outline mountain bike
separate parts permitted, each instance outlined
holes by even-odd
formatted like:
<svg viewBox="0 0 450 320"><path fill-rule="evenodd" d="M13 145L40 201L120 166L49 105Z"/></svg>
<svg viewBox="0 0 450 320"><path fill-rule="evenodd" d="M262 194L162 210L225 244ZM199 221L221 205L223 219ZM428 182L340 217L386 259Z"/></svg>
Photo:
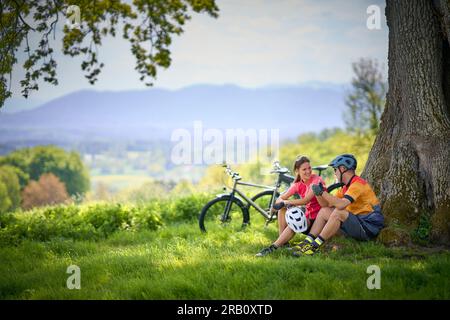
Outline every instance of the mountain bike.
<svg viewBox="0 0 450 320"><path fill-rule="evenodd" d="M265 226L277 219L277 210L273 209L273 205L280 194L279 190L283 184L289 185L293 182L295 178L289 174L289 169L280 167L278 160L273 163L273 169L269 172L278 176L274 186L261 185L243 181L239 173L233 171L229 165L224 165L225 173L231 177L233 181L233 186L229 193L216 195L216 198L207 203L203 208L199 216L199 228L204 232L211 228L224 227L228 227L235 230L241 229L250 224L250 208L253 208L262 215L265 220ZM240 186L247 186L266 189L250 198L237 187ZM329 167L325 165L311 168L320 174ZM327 188L329 192L338 187L338 183Z"/></svg>

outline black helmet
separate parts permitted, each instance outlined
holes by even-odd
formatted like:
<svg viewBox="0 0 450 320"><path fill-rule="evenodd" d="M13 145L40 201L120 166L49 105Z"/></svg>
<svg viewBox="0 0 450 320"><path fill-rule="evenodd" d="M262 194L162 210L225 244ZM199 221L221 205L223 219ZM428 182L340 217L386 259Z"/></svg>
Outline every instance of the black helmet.
<svg viewBox="0 0 450 320"><path fill-rule="evenodd" d="M349 170L355 170L357 167L357 161L355 157L351 154L342 154L333 159L329 165L330 166L334 168L336 168L340 166L344 166L345 167Z"/></svg>

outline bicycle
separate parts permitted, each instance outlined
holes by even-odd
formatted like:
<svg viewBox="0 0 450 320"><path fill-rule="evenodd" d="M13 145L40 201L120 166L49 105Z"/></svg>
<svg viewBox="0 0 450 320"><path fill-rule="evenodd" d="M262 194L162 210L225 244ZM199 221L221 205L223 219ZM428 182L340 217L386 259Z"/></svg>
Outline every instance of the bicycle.
<svg viewBox="0 0 450 320"><path fill-rule="evenodd" d="M296 178L290 175L288 169L280 167L279 162L275 160L271 174L278 174L275 186L268 186L241 181L239 173L232 171L229 165L224 165L225 171L233 180L233 186L230 193L216 195L216 198L207 203L203 208L199 216L199 226L202 232L207 232L206 224L208 228L219 225L232 225L231 229L241 229L250 224L250 208L252 207L264 217L266 226L277 218L277 210L273 209L273 204L280 195L279 190L283 182L289 186ZM266 189L250 198L237 188L240 185L261 188ZM319 175L329 167L324 165L313 167L312 169L318 171ZM341 186L340 184L334 184L327 188L329 192Z"/></svg>

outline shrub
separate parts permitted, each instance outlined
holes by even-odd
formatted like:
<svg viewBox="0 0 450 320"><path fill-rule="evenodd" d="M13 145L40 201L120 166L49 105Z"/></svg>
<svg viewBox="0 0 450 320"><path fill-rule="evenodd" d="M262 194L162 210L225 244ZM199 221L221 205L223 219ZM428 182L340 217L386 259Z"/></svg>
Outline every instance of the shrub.
<svg viewBox="0 0 450 320"><path fill-rule="evenodd" d="M159 228L159 227L163 225L160 214L160 208L158 204L152 204L144 206L140 208L132 208L132 215L130 227L133 230L139 231L140 230L155 230Z"/></svg>
<svg viewBox="0 0 450 320"><path fill-rule="evenodd" d="M95 204L88 206L82 208L80 214L85 222L93 226L99 232L105 237L110 234L120 229L122 225L130 225L130 209L119 204Z"/></svg>
<svg viewBox="0 0 450 320"><path fill-rule="evenodd" d="M157 200L141 205L126 205L118 203L99 203L80 205L76 204L39 207L26 211L19 210L8 214L0 215L0 243L10 244L19 242L23 239L27 239L39 241L48 241L54 238L64 238L78 240L96 240L108 237L115 232L122 230L130 231L155 230L163 226L163 222L178 222L196 220L203 206L211 199L211 195L205 194L194 194L189 196L171 199Z"/></svg>
<svg viewBox="0 0 450 320"><path fill-rule="evenodd" d="M412 232L412 238L413 242L418 243L416 244L424 245L428 244L430 236L431 224L431 218L429 214L425 213L423 213L420 217L419 224L417 228Z"/></svg>
<svg viewBox="0 0 450 320"><path fill-rule="evenodd" d="M98 203L96 204L82 206L72 205L60 205L58 206L35 208L26 212L18 211L0 216L0 243L12 244L18 242L23 239L27 239L41 241L48 241L54 238L65 238L77 240L95 240L105 238L117 231L122 230L155 230L162 226L162 222L156 207L148 206L140 206L132 207L119 204Z"/></svg>
<svg viewBox="0 0 450 320"><path fill-rule="evenodd" d="M184 197L176 198L173 202L172 207L166 211L166 217L168 221L187 221L197 219L203 207L208 201L212 199L211 195L205 194L194 194Z"/></svg>
<svg viewBox="0 0 450 320"><path fill-rule="evenodd" d="M0 213L6 212L12 210L14 210L19 207L21 201L20 192L20 188L19 179L17 171L14 167L8 165L0 166Z"/></svg>
<svg viewBox="0 0 450 320"><path fill-rule="evenodd" d="M23 202L21 206L25 209L30 209L34 207L64 203L70 199L64 184L53 174L49 173L50 174L45 174L40 177L38 182L32 181L26 186L22 193Z"/></svg>

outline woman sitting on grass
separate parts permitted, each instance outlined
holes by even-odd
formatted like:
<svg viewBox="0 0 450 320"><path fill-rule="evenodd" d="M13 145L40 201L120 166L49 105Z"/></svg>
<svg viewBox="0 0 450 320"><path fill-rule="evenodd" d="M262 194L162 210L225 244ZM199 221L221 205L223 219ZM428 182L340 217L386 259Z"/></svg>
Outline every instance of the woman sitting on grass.
<svg viewBox="0 0 450 320"><path fill-rule="evenodd" d="M266 255L272 252L278 248L284 245L294 237L295 233L286 223L285 218L287 207L294 206L299 206L306 205L306 216L308 223L308 229L303 233L307 234L311 228L321 207L317 200L310 186L321 183L325 187L325 183L321 177L312 173L312 170L309 158L305 156L299 156L294 163L294 171L296 178L294 182L289 189L278 198L273 207L278 210L279 238L271 245L261 250L256 256L261 257ZM298 194L301 199L288 200L293 194Z"/></svg>

